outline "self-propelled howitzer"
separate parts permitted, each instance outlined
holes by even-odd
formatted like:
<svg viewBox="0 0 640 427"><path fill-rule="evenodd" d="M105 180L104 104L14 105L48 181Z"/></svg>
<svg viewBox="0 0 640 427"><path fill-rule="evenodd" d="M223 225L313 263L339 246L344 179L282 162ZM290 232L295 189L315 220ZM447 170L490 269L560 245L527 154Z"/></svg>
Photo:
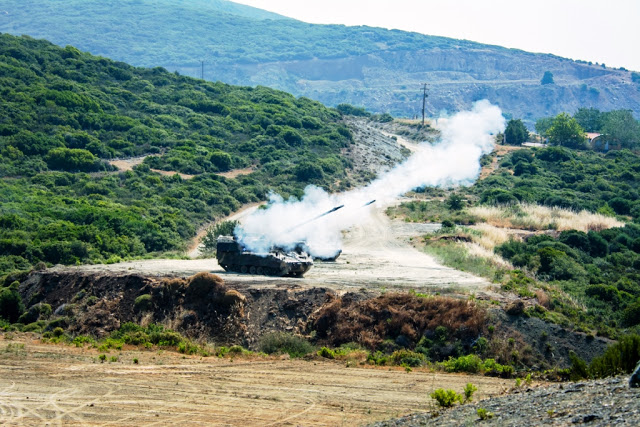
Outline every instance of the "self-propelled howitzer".
<svg viewBox="0 0 640 427"><path fill-rule="evenodd" d="M313 261L309 255L305 252L287 251L275 247L264 253L254 252L249 250L233 236L220 236L217 241L217 255L218 264L227 271L262 275L285 276L302 277L313 265Z"/></svg>

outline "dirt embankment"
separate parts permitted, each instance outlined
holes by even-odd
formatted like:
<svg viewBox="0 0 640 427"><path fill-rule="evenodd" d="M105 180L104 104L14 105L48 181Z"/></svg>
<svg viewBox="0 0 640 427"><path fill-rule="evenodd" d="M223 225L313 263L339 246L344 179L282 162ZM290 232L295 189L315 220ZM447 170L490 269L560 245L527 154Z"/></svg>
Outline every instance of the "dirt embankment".
<svg viewBox="0 0 640 427"><path fill-rule="evenodd" d="M287 332L305 336L315 335L318 344L334 347L354 341L374 352L386 339L400 348L415 348L423 336L433 338L437 326L444 326L451 341L431 350L436 361L456 355L459 347L470 353L479 335L488 337L488 357L522 366L544 369L556 366L565 367L569 366L569 352L573 351L587 361L602 353L609 341L600 338L569 332L555 325L546 324L538 319L506 315L499 310L487 311L477 304L451 297L421 298L408 294L380 293L363 289L352 292L337 291L326 287L304 287L287 281L267 286L258 286L236 281L223 282L219 276L203 272L189 278L146 276L135 274L68 272L33 272L21 283L19 290L27 306L45 302L52 307L55 326L61 326L73 333L105 337L126 322L142 324L158 323L194 339L225 345L238 345L258 351L260 338L270 332ZM488 325L493 325L493 331L488 333Z"/></svg>

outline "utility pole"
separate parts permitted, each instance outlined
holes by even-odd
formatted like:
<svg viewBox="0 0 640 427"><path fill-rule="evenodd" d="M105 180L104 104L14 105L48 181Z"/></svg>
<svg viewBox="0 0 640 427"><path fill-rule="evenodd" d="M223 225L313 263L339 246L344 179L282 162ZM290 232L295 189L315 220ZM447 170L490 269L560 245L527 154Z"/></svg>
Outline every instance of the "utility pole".
<svg viewBox="0 0 640 427"><path fill-rule="evenodd" d="M199 61L201 62L201 79L204 79L204 60Z"/></svg>
<svg viewBox="0 0 640 427"><path fill-rule="evenodd" d="M428 96L427 89L427 85L425 82L423 85L423 95L422 114L422 126L424 126L425 122L425 109L426 99Z"/></svg>

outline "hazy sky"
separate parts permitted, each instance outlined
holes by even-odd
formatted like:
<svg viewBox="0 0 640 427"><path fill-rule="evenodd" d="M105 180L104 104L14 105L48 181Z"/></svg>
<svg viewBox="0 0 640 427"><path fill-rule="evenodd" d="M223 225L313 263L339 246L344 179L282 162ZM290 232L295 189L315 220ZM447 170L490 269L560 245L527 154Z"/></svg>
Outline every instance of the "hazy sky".
<svg viewBox="0 0 640 427"><path fill-rule="evenodd" d="M499 45L534 52L551 53L570 58L602 63L614 67L622 67L640 71L640 0L400 0L237 0L236 2L271 11L307 22L328 24L363 25L399 29Z"/></svg>

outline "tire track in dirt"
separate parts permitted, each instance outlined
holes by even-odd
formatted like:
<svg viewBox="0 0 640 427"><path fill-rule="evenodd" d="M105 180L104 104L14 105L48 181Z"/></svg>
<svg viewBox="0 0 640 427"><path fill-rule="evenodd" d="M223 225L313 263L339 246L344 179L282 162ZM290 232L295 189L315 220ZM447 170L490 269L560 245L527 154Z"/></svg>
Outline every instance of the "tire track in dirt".
<svg viewBox="0 0 640 427"><path fill-rule="evenodd" d="M401 369L389 369L346 367L343 362L260 359L255 360L204 358L169 352L126 350L117 353L120 361L111 363L96 363L98 353L95 349L41 344L34 341L27 350L27 355L2 354L0 378L10 377L12 382L1 383L0 401L4 404L0 425L66 425L70 424L119 426L142 425L199 425L212 424L252 426L275 425L354 425L392 417L396 415L428 409L428 393L436 387L446 386L461 391L467 381L478 385L478 397L498 394L510 380L432 373L418 370L408 373ZM135 357L141 361L136 366L130 362Z"/></svg>

